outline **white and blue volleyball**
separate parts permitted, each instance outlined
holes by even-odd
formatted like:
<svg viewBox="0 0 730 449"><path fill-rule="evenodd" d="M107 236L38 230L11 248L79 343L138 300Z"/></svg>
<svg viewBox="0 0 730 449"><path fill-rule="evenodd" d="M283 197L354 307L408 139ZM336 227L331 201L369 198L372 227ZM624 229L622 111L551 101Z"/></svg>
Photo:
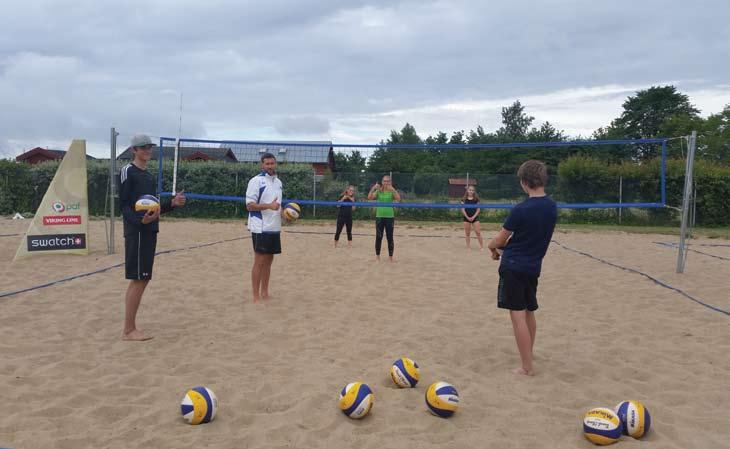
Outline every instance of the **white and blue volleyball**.
<svg viewBox="0 0 730 449"><path fill-rule="evenodd" d="M451 417L457 409L459 404L459 396L457 391L454 386L446 382L440 381L430 385L426 392L425 397L426 403L429 409L434 415L445 418Z"/></svg>
<svg viewBox="0 0 730 449"><path fill-rule="evenodd" d="M199 386L187 391L181 402L181 412L184 419L190 424L194 425L211 422L215 417L218 407L218 401L216 396L213 391L205 387Z"/></svg>
<svg viewBox="0 0 730 449"><path fill-rule="evenodd" d="M301 207L296 203L291 202L285 205L284 214L287 219L291 221L298 219L301 213Z"/></svg>
<svg viewBox="0 0 730 449"><path fill-rule="evenodd" d="M648 409L644 406L642 402L634 400L620 402L614 409L621 422L622 426L622 433L637 439L641 438L649 431L651 424L651 418Z"/></svg>
<svg viewBox="0 0 730 449"><path fill-rule="evenodd" d="M343 413L349 417L355 419L360 419L368 415L374 403L374 394L367 384L360 382L354 382L348 384L341 390L339 398L339 406Z"/></svg>
<svg viewBox="0 0 730 449"><path fill-rule="evenodd" d="M143 195L135 202L135 211L138 212L145 212L145 213L149 210L156 210L160 208L160 204L158 199L153 195Z"/></svg>
<svg viewBox="0 0 730 449"><path fill-rule="evenodd" d="M420 370L418 364L410 358L402 357L394 362L391 367L390 374L393 381L399 388L414 388L420 379Z"/></svg>
<svg viewBox="0 0 730 449"><path fill-rule="evenodd" d="M584 416L583 423L584 435L588 440L597 445L607 445L615 443L621 436L621 421L616 413L612 409L601 407L590 409Z"/></svg>

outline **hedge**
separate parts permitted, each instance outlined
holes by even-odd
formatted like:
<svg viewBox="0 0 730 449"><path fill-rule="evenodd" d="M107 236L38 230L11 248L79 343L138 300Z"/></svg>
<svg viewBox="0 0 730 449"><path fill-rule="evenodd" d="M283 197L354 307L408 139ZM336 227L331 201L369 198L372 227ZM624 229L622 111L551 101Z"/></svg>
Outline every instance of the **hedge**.
<svg viewBox="0 0 730 449"><path fill-rule="evenodd" d="M630 163L610 164L594 158L573 157L561 162L548 187L549 193L559 202L618 202L618 184L622 178L623 202L659 202L659 159L639 165ZM58 161L31 165L0 159L0 215L7 215L15 212L32 213L36 210L58 167ZM178 171L178 188L191 192L230 196L244 196L248 180L259 172L258 164L180 161ZM282 164L278 168L284 182L285 198L336 200L348 184L356 184L360 199L378 176L367 172L355 175L327 174L317 182L315 193L312 169L305 165ZM695 184L697 188L696 218L698 224L706 226L722 226L730 223L730 167L697 160L695 167ZM442 188L435 189L435 175L393 173L405 201L449 202ZM108 195L109 175L108 162L87 161L90 215L108 215ZM228 218L244 216L246 210L240 202L189 200L188 205L175 214L182 217ZM483 201L513 202L521 199L510 186L518 181L508 175L480 175L480 192ZM684 160L667 160L667 204L676 207L681 206L684 178ZM677 210L668 209L622 210L623 221L627 223L676 223ZM561 222L617 222L616 209L561 210ZM422 209L404 208L397 211L399 219L458 221L459 209ZM482 220L499 222L504 219L505 211L482 211ZM171 190L172 162L166 162L163 167L164 190ZM317 218L334 218L337 208L320 206L316 210ZM374 208L357 208L353 218L364 219L374 217ZM305 206L304 217L311 217L314 213L313 206ZM158 164L153 163L147 168L157 177Z"/></svg>

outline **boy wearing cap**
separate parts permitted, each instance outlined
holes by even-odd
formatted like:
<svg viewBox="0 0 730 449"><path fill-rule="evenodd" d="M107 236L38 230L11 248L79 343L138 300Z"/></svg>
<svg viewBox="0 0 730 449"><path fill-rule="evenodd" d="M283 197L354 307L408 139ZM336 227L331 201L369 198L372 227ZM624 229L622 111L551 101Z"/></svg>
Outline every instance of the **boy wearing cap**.
<svg viewBox="0 0 730 449"><path fill-rule="evenodd" d="M125 297L125 318L122 339L130 341L144 341L152 338L136 327L136 316L145 288L151 279L159 225L159 216L185 204L186 199L182 191L176 194L172 201L163 203L160 208L149 209L145 214L135 211L135 204L142 195L157 195L155 177L146 170L146 165L151 158L154 145L148 135L134 135L131 140L130 147L134 156L133 161L123 167L120 172L119 189L119 196L124 225L126 278L130 280Z"/></svg>

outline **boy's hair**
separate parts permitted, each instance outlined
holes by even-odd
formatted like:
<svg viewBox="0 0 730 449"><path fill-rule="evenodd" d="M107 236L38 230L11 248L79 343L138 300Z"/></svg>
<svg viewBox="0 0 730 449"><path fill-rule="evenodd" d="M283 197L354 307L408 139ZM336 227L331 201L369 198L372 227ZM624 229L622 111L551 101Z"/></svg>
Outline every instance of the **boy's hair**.
<svg viewBox="0 0 730 449"><path fill-rule="evenodd" d="M272 159L276 160L276 158L272 153L266 152L261 156L260 161L263 163L265 159Z"/></svg>
<svg viewBox="0 0 730 449"><path fill-rule="evenodd" d="M476 188L472 186L467 186L467 189L466 187L465 192L462 198L462 201L466 201L464 200L468 199L468 193L469 187L475 188L474 189L474 193L473 197L478 201L480 201L479 197L476 191Z"/></svg>
<svg viewBox="0 0 730 449"><path fill-rule="evenodd" d="M521 182L524 182L529 188L534 189L539 187L543 187L547 184L548 178L547 168L543 162L535 160L528 160L521 165L517 171L517 175Z"/></svg>

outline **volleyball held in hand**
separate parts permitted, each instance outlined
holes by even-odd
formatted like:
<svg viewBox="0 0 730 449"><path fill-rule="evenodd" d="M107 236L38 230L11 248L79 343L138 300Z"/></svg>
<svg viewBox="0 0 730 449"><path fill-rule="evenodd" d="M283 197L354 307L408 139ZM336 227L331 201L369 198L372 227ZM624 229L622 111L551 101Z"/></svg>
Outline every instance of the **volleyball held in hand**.
<svg viewBox="0 0 730 449"><path fill-rule="evenodd" d="M301 207L296 203L291 202L287 203L284 209L284 215L287 220L292 221L298 219L301 213Z"/></svg>
<svg viewBox="0 0 730 449"><path fill-rule="evenodd" d="M430 385L426 392L425 397L426 403L429 409L434 415L445 418L451 417L457 409L459 404L459 396L457 391L454 386L446 382L440 381Z"/></svg>
<svg viewBox="0 0 730 449"><path fill-rule="evenodd" d="M360 382L348 383L341 391L339 398L339 406L343 413L347 416L354 419L360 419L368 415L374 403L374 394L367 384Z"/></svg>
<svg viewBox="0 0 730 449"><path fill-rule="evenodd" d="M411 359L403 357L394 362L390 370L390 374L393 381L399 388L414 388L420 379L420 370L418 364Z"/></svg>
<svg viewBox="0 0 730 449"><path fill-rule="evenodd" d="M212 421L215 418L218 407L218 401L216 396L213 391L205 387L199 386L187 391L181 402L181 412L184 419L190 424L195 425Z"/></svg>
<svg viewBox="0 0 730 449"><path fill-rule="evenodd" d="M620 402L614 409L621 422L622 433L637 439L641 438L649 431L651 424L651 418L648 409L644 406L642 402L634 400Z"/></svg>
<svg viewBox="0 0 730 449"><path fill-rule="evenodd" d="M159 210L160 206L159 200L155 196L151 195L143 195L135 202L135 212L141 212L146 213L149 211L155 211Z"/></svg>
<svg viewBox="0 0 730 449"><path fill-rule="evenodd" d="M584 416L583 423L584 436L591 442L598 445L607 445L615 443L621 436L621 421L616 413L612 409L601 407L590 409Z"/></svg>

